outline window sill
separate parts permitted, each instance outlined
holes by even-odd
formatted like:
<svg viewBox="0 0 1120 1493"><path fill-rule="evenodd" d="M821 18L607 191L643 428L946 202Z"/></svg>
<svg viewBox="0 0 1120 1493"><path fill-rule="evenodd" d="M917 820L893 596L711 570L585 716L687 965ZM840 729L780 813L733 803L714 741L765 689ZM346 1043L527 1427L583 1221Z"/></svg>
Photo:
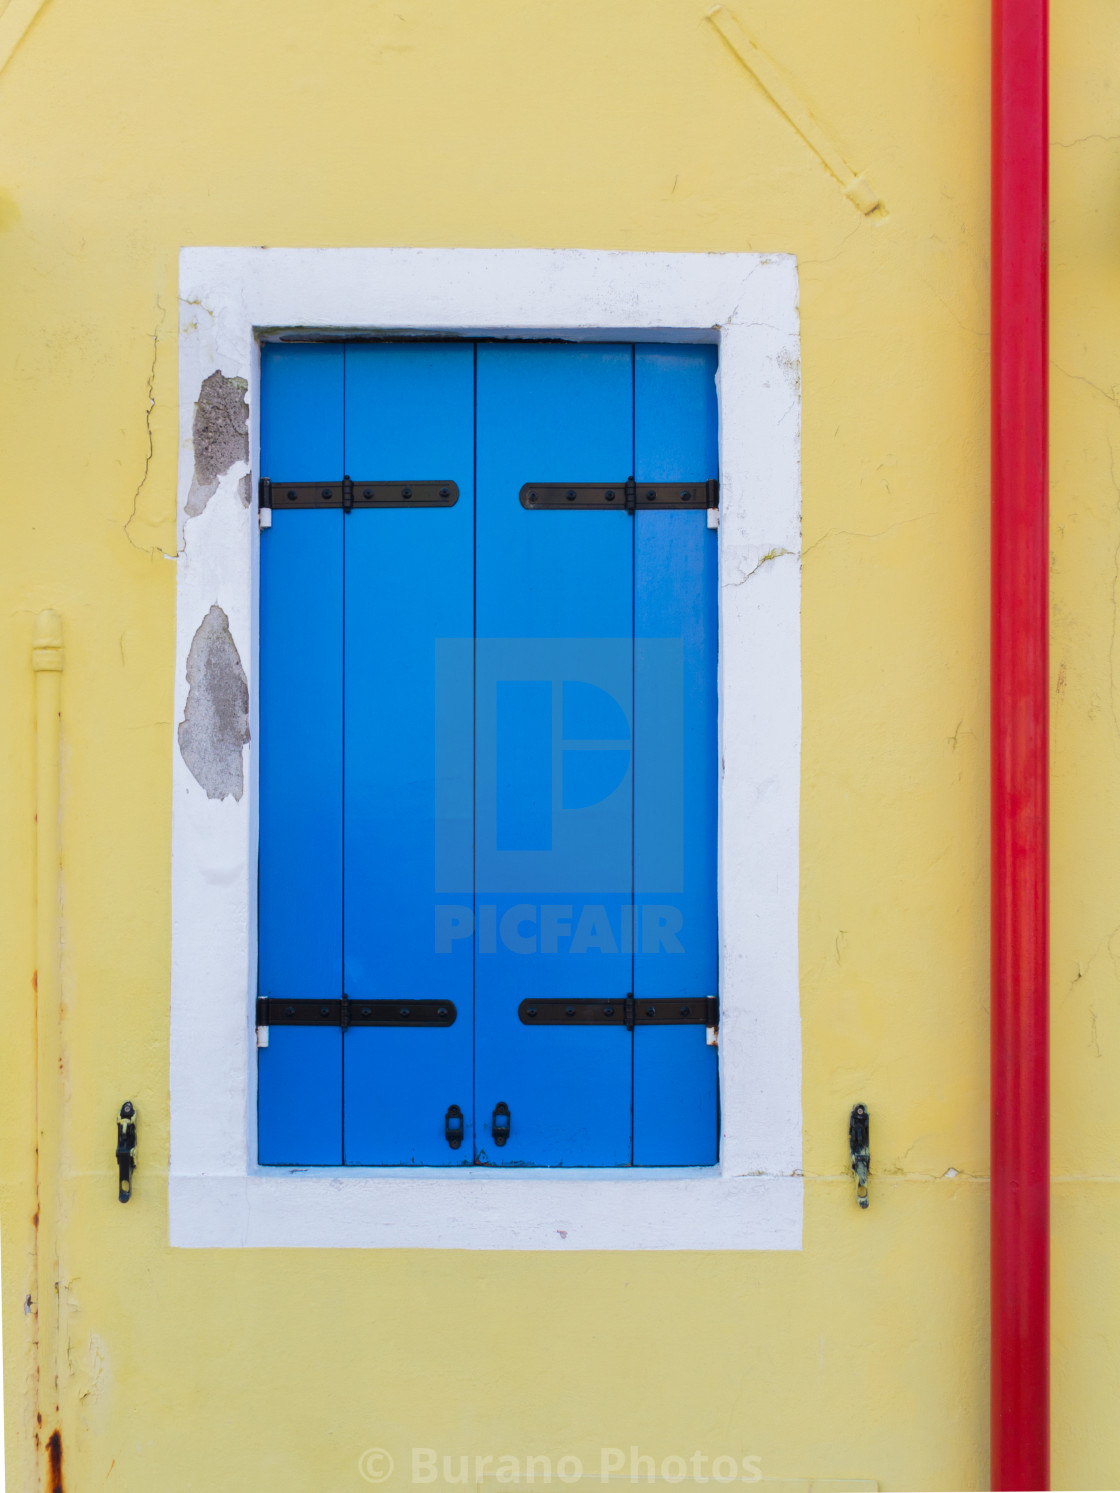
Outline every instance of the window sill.
<svg viewBox="0 0 1120 1493"><path fill-rule="evenodd" d="M186 1248L261 1247L537 1250L795 1250L801 1248L803 1180L801 1176L725 1175L717 1168L624 1168L609 1170L461 1168L427 1169L272 1169L241 1176L170 1176L171 1245Z"/></svg>

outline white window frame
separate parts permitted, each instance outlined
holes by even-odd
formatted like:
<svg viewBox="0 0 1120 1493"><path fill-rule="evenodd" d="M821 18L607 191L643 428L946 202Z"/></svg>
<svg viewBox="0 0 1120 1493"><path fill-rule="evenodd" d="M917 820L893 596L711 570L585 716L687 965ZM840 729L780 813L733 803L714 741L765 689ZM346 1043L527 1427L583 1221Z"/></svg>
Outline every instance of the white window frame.
<svg viewBox="0 0 1120 1493"><path fill-rule="evenodd" d="M170 1215L170 1243L184 1247L352 1247L522 1249L798 1249L802 1231L801 1045L798 978L800 729L800 397L797 269L792 255L638 253L564 250L185 248L180 257L180 434L176 721L184 718L187 654L202 619L216 603L226 614L250 687L252 740L245 750L245 790L240 798L209 799L173 745ZM712 1167L588 1169L261 1167L256 1163L256 737L258 515L255 500L244 506L246 463L233 465L199 515L184 513L193 473L192 424L202 381L215 371L248 381L251 469L257 475L260 342L287 329L335 333L380 331L595 340L717 341L721 502L719 517L719 900L721 1145L719 1163Z"/></svg>

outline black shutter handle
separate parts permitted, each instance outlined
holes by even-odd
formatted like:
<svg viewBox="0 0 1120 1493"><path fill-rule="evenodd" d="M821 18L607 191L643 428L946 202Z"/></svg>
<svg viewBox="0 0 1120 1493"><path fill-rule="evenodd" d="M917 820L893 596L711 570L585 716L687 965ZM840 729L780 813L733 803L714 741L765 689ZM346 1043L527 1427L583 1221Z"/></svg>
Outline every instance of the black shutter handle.
<svg viewBox="0 0 1120 1493"><path fill-rule="evenodd" d="M464 1119L462 1110L457 1104L453 1104L448 1107L445 1116L445 1137L450 1147L454 1150L460 1149L464 1135Z"/></svg>
<svg viewBox="0 0 1120 1493"><path fill-rule="evenodd" d="M511 1113L508 1105L503 1101L497 1104L492 1115L491 1130L494 1143L500 1147L504 1146L508 1140L511 1132Z"/></svg>

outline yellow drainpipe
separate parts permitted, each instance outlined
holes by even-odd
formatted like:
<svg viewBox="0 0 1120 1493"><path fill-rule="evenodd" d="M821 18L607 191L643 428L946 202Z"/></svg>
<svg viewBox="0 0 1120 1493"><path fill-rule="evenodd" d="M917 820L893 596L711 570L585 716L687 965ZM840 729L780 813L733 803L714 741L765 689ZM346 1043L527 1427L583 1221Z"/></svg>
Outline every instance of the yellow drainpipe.
<svg viewBox="0 0 1120 1493"><path fill-rule="evenodd" d="M60 918L60 718L63 659L61 616L47 609L36 618L31 659L35 678L36 732L36 1022L37 1051L36 1132L36 1246L34 1302L36 1321L37 1419L35 1438L39 1449L40 1485L47 1493L61 1493L60 1352L63 1336L59 1231L62 1089Z"/></svg>

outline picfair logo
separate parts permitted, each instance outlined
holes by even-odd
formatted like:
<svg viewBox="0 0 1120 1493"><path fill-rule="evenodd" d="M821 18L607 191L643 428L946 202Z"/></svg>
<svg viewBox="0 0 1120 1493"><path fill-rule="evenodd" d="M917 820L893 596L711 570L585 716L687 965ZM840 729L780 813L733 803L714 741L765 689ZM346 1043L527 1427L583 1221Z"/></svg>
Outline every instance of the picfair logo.
<svg viewBox="0 0 1120 1493"><path fill-rule="evenodd" d="M671 894L681 890L683 875L683 671L680 639L587 638L447 639L437 641L435 668L435 891L517 896L523 904L565 904L557 894L595 906L595 895ZM656 824L656 833L635 839L635 825Z"/></svg>

